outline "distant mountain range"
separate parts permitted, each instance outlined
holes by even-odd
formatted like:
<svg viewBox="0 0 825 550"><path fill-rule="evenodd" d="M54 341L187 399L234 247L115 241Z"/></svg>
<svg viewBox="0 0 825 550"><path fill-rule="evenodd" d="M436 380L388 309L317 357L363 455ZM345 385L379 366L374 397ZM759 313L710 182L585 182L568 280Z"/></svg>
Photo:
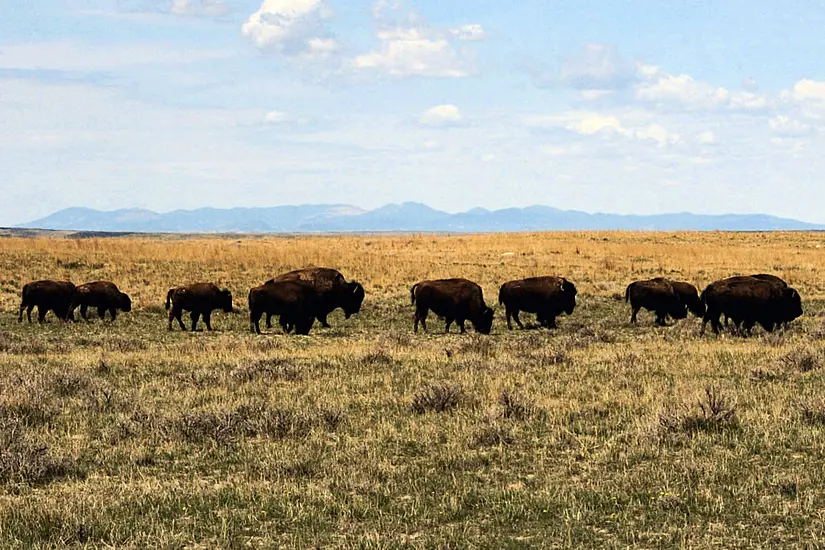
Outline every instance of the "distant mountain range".
<svg viewBox="0 0 825 550"><path fill-rule="evenodd" d="M701 215L686 213L643 215L592 214L543 206L489 210L478 208L461 213L452 214L434 209L420 203L407 202L402 204L392 204L373 210L366 210L350 205L312 205L253 208L178 210L162 214L143 209L127 209L112 211L101 211L84 208L68 208L41 219L17 226L22 228L112 232L181 233L292 233L315 232L505 232L557 230L713 230L751 231L758 230L825 230L825 226L760 214L748 215Z"/></svg>

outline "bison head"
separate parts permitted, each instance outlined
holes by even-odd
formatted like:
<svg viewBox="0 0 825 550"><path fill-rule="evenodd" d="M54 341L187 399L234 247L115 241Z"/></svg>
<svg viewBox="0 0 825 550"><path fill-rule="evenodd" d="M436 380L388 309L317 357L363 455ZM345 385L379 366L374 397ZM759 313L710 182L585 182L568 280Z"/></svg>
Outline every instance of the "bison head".
<svg viewBox="0 0 825 550"><path fill-rule="evenodd" d="M575 309L577 290L574 284L566 279L562 279L562 283L561 290L565 298L564 307L563 305L564 311L567 315L571 315Z"/></svg>
<svg viewBox="0 0 825 550"><path fill-rule="evenodd" d="M783 289L783 305L781 313L780 311L781 322L789 322L797 318L803 314L803 310L801 304L801 298L799 294L795 289L790 287Z"/></svg>
<svg viewBox="0 0 825 550"><path fill-rule="evenodd" d="M484 310L481 313L478 318L472 320L472 323L476 331L482 334L490 334L494 316L494 310L485 306Z"/></svg>
<svg viewBox="0 0 825 550"><path fill-rule="evenodd" d="M353 314L360 312L361 306L365 296L365 292L363 287L360 283L352 281L344 285L345 292L342 306L347 319Z"/></svg>
<svg viewBox="0 0 825 550"><path fill-rule="evenodd" d="M132 305L130 297L125 293L121 292L119 296L119 303L118 307L121 311L126 312L130 312Z"/></svg>
<svg viewBox="0 0 825 550"><path fill-rule="evenodd" d="M229 313L233 313L232 298L231 292L227 289L220 290L220 307L224 312Z"/></svg>

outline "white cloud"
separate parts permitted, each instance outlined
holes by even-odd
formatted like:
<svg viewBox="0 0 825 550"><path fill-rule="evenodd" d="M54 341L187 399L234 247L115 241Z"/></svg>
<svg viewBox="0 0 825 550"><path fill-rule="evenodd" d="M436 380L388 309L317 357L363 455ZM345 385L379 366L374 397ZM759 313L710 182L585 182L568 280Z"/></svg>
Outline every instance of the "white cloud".
<svg viewBox="0 0 825 550"><path fill-rule="evenodd" d="M223 15L229 11L229 7L225 1L221 0L173 0L169 9L172 14L188 16L212 16Z"/></svg>
<svg viewBox="0 0 825 550"><path fill-rule="evenodd" d="M786 137L793 137L804 136L810 134L812 130L812 127L797 120L784 115L780 115L768 120L768 123L771 130L775 135Z"/></svg>
<svg viewBox="0 0 825 550"><path fill-rule="evenodd" d="M420 76L458 78L468 76L470 72L447 40L443 38L426 36L421 30L411 28L380 31L377 36L381 43L377 50L367 54L357 56L353 61L353 66L358 69L372 69L384 71L390 75L399 77Z"/></svg>
<svg viewBox="0 0 825 550"><path fill-rule="evenodd" d="M716 143L716 138L713 132L709 131L705 131L696 135L696 142L703 145L712 145Z"/></svg>
<svg viewBox="0 0 825 550"><path fill-rule="evenodd" d="M623 88L636 78L636 71L632 64L628 63L620 56L616 47L611 45L596 43L589 43L584 46L583 50L563 62L560 74L562 84L579 89L612 89Z"/></svg>
<svg viewBox="0 0 825 550"><path fill-rule="evenodd" d="M659 124L645 124L641 121L644 117L636 113L630 113L625 118L630 122L629 126L614 115L583 111L571 111L558 115L528 118L525 122L529 126L563 128L570 131L587 136L596 136L604 138L619 137L629 138L642 141L652 141L661 146L679 143L681 139L679 134L670 131Z"/></svg>
<svg viewBox="0 0 825 550"><path fill-rule="evenodd" d="M459 78L472 74L470 52L456 49L450 39L463 40L473 37L479 38L484 31L479 25L468 25L460 28L464 31L458 35L451 31L439 31L428 26L416 13L403 10L402 0L378 0L373 6L373 16L377 28L376 37L380 44L371 52L356 56L350 65L357 70L373 70L397 77L424 76L428 77Z"/></svg>
<svg viewBox="0 0 825 550"><path fill-rule="evenodd" d="M264 0L260 8L254 13L250 15L242 27L242 35L248 38L260 49L273 51L292 56L325 57L339 49L335 39L324 36L323 21L331 15L324 0Z"/></svg>
<svg viewBox="0 0 825 550"><path fill-rule="evenodd" d="M640 66L637 71L645 76L646 81L639 83L635 89L635 98L641 101L653 103L659 106L677 106L691 110L710 110L723 108L737 110L762 110L769 107L770 103L767 97L751 92L732 92L722 87L716 87L704 82L698 81L686 74L676 76L665 74L655 67L644 67Z"/></svg>
<svg viewBox="0 0 825 550"><path fill-rule="evenodd" d="M465 41L483 41L487 39L487 33L481 25L477 24L466 24L450 30L449 33L458 40Z"/></svg>
<svg viewBox="0 0 825 550"><path fill-rule="evenodd" d="M786 91L786 97L789 96L799 101L821 101L825 102L825 82L819 82L807 79L803 79L796 83L792 92L788 93Z"/></svg>
<svg viewBox="0 0 825 550"><path fill-rule="evenodd" d="M457 106L450 104L446 104L433 107L424 112L420 118L420 123L426 126L440 127L453 126L457 126L464 123L464 118Z"/></svg>
<svg viewBox="0 0 825 550"><path fill-rule="evenodd" d="M613 95L615 92L614 90L594 89L590 89L586 90L581 90L579 93L579 99L583 101L597 101Z"/></svg>
<svg viewBox="0 0 825 550"><path fill-rule="evenodd" d="M723 88L716 88L704 83L696 81L688 75L664 75L653 81L640 84L636 91L636 99L656 103L676 103L695 108L716 108L726 104L730 101L731 93Z"/></svg>
<svg viewBox="0 0 825 550"><path fill-rule="evenodd" d="M280 111L274 110L267 113L264 117L264 122L271 124L279 124L286 123L294 121L294 117L287 113Z"/></svg>

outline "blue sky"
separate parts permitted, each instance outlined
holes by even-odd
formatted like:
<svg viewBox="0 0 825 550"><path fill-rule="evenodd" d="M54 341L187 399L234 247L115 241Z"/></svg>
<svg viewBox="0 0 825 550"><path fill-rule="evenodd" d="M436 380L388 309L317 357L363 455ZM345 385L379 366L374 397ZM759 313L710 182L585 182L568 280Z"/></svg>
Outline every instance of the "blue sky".
<svg viewBox="0 0 825 550"><path fill-rule="evenodd" d="M2 3L0 16L0 226L21 223L67 207L170 209L343 202L371 209L390 202L419 201L449 211L542 204L591 212L650 213L689 211L700 213L761 212L825 223L825 160L825 4L813 1L626 1L376 0L33 0Z"/></svg>

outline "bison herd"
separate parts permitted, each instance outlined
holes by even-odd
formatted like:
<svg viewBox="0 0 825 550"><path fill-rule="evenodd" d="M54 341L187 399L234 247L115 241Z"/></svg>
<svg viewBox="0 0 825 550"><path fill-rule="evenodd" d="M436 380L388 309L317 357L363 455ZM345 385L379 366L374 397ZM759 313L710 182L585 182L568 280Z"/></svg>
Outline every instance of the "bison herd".
<svg viewBox="0 0 825 550"><path fill-rule="evenodd" d="M687 318L688 312L702 319L702 335L709 321L715 334L719 334L721 315L740 333L748 333L757 323L770 332L793 321L803 313L800 294L777 276L765 274L730 277L711 283L700 295L694 285L661 277L630 283L623 298L631 305L631 323L636 323L638 312L643 308L654 313L657 325L666 326L668 316L674 320ZM328 328L327 315L340 307L347 318L360 311L366 293L360 283L346 280L340 272L326 268L309 268L288 272L249 290L248 297L250 331L260 334L260 319L266 315L266 328L271 328L272 317L277 316L284 333L308 334L316 319ZM31 310L38 307L38 320L41 324L50 310L61 320L74 320L74 311L79 307L82 318L88 321L88 308L96 308L99 318L104 319L107 311L114 322L118 311L131 311L131 299L112 282L98 281L78 286L66 281L36 281L23 286L18 321L22 322L24 309L31 324ZM421 281L410 288L411 302L415 306L413 326L417 333L419 325L427 332L426 320L430 311L445 320L445 333L454 322L464 334L467 320L478 333L490 334L495 311L485 303L481 287L475 282L460 278ZM572 282L562 277L546 276L510 281L500 286L498 302L504 306L508 330L512 328L512 319L522 329L521 312L533 313L541 326L555 329L557 317L563 313L571 316L576 306L577 289ZM211 283L197 283L168 289L165 306L168 311L168 329L172 330L174 320L186 331L182 313L188 310L191 322L190 329L195 331L201 317L208 330L212 331L211 316L213 311L233 312L232 293Z"/></svg>

